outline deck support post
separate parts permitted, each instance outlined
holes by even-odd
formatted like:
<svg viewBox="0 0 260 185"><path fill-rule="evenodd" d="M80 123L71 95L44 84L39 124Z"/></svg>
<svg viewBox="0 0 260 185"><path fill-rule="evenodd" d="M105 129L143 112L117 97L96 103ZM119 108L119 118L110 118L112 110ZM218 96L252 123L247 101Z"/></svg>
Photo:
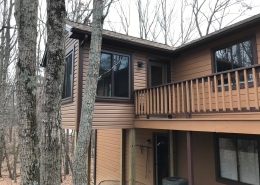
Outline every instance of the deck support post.
<svg viewBox="0 0 260 185"><path fill-rule="evenodd" d="M170 152L169 150L170 155L170 159L169 157L170 163L170 174L171 178L173 176L175 176L174 163L174 157L176 154L175 155L174 151L173 147L174 149L174 144L175 144L173 140L173 132L171 129L169 132L169 144L170 148L169 146Z"/></svg>
<svg viewBox="0 0 260 185"><path fill-rule="evenodd" d="M121 144L121 151L120 149L121 154L120 157L121 155L120 162L121 163L120 170L120 185L124 185L125 183L125 133L123 129L121 129L121 141L120 146Z"/></svg>
<svg viewBox="0 0 260 185"><path fill-rule="evenodd" d="M187 131L186 133L187 145L187 155L188 171L188 177L189 185L194 185L194 179L193 164L192 145L192 135L191 131Z"/></svg>
<svg viewBox="0 0 260 185"><path fill-rule="evenodd" d="M129 185L135 185L135 129L131 129L130 131L129 150L130 154L129 167L130 168L129 171Z"/></svg>

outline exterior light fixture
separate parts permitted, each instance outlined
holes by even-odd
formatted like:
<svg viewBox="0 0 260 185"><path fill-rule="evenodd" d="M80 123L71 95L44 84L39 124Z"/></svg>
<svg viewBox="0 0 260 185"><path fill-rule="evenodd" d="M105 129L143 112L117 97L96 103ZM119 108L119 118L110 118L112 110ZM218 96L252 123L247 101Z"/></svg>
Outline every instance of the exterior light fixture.
<svg viewBox="0 0 260 185"><path fill-rule="evenodd" d="M139 62L138 60L137 65L139 68L144 68L144 63L140 61Z"/></svg>

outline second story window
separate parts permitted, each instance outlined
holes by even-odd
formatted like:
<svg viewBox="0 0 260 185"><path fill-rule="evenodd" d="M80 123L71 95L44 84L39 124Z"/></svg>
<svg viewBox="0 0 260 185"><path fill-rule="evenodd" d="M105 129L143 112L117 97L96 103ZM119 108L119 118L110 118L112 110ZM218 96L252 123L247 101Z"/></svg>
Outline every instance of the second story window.
<svg viewBox="0 0 260 185"><path fill-rule="evenodd" d="M252 65L257 62L255 61L254 60L254 54L253 50L254 46L254 42L253 39L249 39L233 44L214 51L213 56L214 54L214 66L215 72L221 72L238 68L247 67ZM244 76L240 74L240 80L239 78L240 83L244 83ZM248 73L248 82L252 81L252 75ZM226 84L228 83L228 79L224 77L224 83ZM232 81L232 83L235 84L235 79L233 76ZM218 84L220 84L220 80L219 79Z"/></svg>
<svg viewBox="0 0 260 185"><path fill-rule="evenodd" d="M124 55L105 52L101 53L100 65L99 74L100 78L98 82L97 89L97 96L114 97L129 98L130 94L129 89L129 57L128 55Z"/></svg>
<svg viewBox="0 0 260 185"><path fill-rule="evenodd" d="M73 50L69 52L66 56L66 61L64 75L64 79L62 95L62 99L65 100L70 99L72 96L72 92L73 76Z"/></svg>

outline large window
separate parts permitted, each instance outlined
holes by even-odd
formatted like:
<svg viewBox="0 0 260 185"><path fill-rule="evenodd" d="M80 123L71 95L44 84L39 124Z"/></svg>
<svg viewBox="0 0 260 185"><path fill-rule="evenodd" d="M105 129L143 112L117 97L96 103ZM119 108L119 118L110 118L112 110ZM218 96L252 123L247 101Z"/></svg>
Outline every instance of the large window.
<svg viewBox="0 0 260 185"><path fill-rule="evenodd" d="M253 53L253 42L250 38L250 40L246 40L242 42L239 42L235 44L224 47L218 50L214 51L214 56L215 72L220 72L228 70L230 70L242 67L246 67L254 64Z"/></svg>
<svg viewBox="0 0 260 185"><path fill-rule="evenodd" d="M217 145L218 165L217 163L218 169L218 177L221 182L221 179L224 183L228 183L225 180L236 182L239 184L246 184L259 185L259 138L251 136L240 135L234 134L219 134L216 138Z"/></svg>
<svg viewBox="0 0 260 185"><path fill-rule="evenodd" d="M220 49L214 51L214 68L215 72L221 72L238 68L251 66L252 65L257 62L254 59L254 44L254 39L246 39L246 40L232 44L229 45ZM244 76L243 74L239 74L239 78L240 83L244 83ZM250 82L254 79L252 79L252 74L248 74L247 79L248 77L248 82ZM224 76L224 82L226 86L228 82L227 76ZM236 81L235 77L232 77L232 84L235 85L235 81ZM218 80L218 85L220 85L222 81Z"/></svg>
<svg viewBox="0 0 260 185"><path fill-rule="evenodd" d="M62 99L65 100L71 99L72 95L72 91L73 75L73 50L69 52L66 56L66 61L64 75L64 79L62 95Z"/></svg>
<svg viewBox="0 0 260 185"><path fill-rule="evenodd" d="M130 94L129 89L130 91L129 82L129 56L125 55L118 54L106 52L102 52L100 61L99 78L97 89L97 96L110 97L114 97L129 98Z"/></svg>

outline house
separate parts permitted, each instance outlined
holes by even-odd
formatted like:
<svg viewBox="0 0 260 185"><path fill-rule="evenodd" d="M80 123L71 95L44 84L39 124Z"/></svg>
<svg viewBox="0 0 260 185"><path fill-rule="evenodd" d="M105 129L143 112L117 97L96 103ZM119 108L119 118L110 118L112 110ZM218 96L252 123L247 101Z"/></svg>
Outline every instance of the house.
<svg viewBox="0 0 260 185"><path fill-rule="evenodd" d="M163 177L176 176L188 179L190 185L252 184L259 185L260 117L259 107L260 101L260 14L250 18L215 32L177 48L173 48L165 45L109 31L103 30L102 51L100 63L100 73L101 77L98 83L93 123L96 134L96 139L92 148L94 148L94 183L103 185L108 184L130 184L161 185ZM91 33L91 27L68 21L66 27L67 31L65 80L62 97L62 127L78 131L79 126L82 98L85 82Z"/></svg>

